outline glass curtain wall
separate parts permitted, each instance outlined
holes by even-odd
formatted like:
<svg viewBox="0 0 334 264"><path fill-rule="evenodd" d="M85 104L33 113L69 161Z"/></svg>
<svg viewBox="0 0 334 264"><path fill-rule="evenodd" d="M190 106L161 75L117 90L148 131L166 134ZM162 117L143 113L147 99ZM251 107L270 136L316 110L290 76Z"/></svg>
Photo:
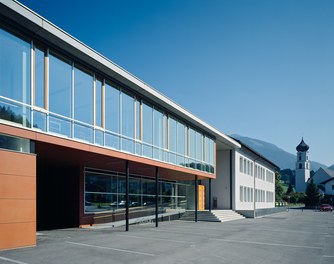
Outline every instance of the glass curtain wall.
<svg viewBox="0 0 334 264"><path fill-rule="evenodd" d="M186 122L152 104L137 97L121 85L118 85L102 76L96 77L94 72L87 67L79 64L58 52L51 50L46 47L42 48L43 44L25 40L0 28L0 119L17 123L29 128L59 135L65 137L122 151L206 172L214 173L214 140L208 135L196 129Z"/></svg>
<svg viewBox="0 0 334 264"><path fill-rule="evenodd" d="M86 171L85 176L85 212L90 213L114 211L120 211L124 209L126 205L125 192L126 194L125 175L103 173L91 171ZM159 183L159 210L162 212L169 210L183 211L191 206L193 206L188 203L192 203L191 198L193 195L194 187L191 183L171 182L160 180ZM155 180L143 177L130 177L129 188L129 207L136 209L155 208Z"/></svg>
<svg viewBox="0 0 334 264"><path fill-rule="evenodd" d="M72 137L71 121L72 111L72 66L70 62L57 57L53 54L49 54L49 109L50 113L49 118L49 131L55 133L63 135L68 137Z"/></svg>
<svg viewBox="0 0 334 264"><path fill-rule="evenodd" d="M74 127L74 137L83 141L93 142L93 128L94 98L94 79L92 74L85 70L81 69L76 66L74 69L74 118L75 122Z"/></svg>
<svg viewBox="0 0 334 264"><path fill-rule="evenodd" d="M9 121L17 123L27 127L31 127L31 109L29 105L31 104L31 47L30 43L11 34L5 31L0 28L0 94L1 98L0 105L0 118Z"/></svg>
<svg viewBox="0 0 334 264"><path fill-rule="evenodd" d="M120 134L120 90L107 83L105 85L105 127L106 131L105 138L105 145L115 149L119 149L120 145L119 132Z"/></svg>
<svg viewBox="0 0 334 264"><path fill-rule="evenodd" d="M127 152L134 153L134 146L135 126L134 128L135 122L135 102L134 97L122 91L121 96L122 101L121 106L122 109L121 113L122 119L121 125L122 123L122 129L121 133L122 137L122 150Z"/></svg>

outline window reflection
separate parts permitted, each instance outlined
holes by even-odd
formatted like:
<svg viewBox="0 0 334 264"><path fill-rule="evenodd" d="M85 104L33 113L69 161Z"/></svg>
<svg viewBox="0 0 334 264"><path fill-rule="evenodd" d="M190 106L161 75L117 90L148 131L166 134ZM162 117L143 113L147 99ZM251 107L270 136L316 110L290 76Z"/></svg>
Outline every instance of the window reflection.
<svg viewBox="0 0 334 264"><path fill-rule="evenodd" d="M143 141L147 143L152 144L153 143L152 126L153 128L152 111L153 111L152 107L148 105L145 103L144 102L142 106L143 108L143 118L142 122L143 128L142 134L143 132Z"/></svg>
<svg viewBox="0 0 334 264"><path fill-rule="evenodd" d="M105 87L105 128L110 131L117 133L119 133L120 123L120 91L116 88L115 88L108 84L106 84Z"/></svg>
<svg viewBox="0 0 334 264"><path fill-rule="evenodd" d="M92 75L76 67L74 69L74 118L79 121L84 122L88 124L93 124L93 86L94 84Z"/></svg>
<svg viewBox="0 0 334 264"><path fill-rule="evenodd" d="M30 66L31 62L30 49L30 44L27 42L5 31L0 28L0 95L23 103L30 104L30 75L31 71Z"/></svg>
<svg viewBox="0 0 334 264"><path fill-rule="evenodd" d="M30 43L0 28L0 118L12 122L34 129L49 132L103 146L175 164L213 173L214 169L214 140L201 131L197 131L188 124L182 122L175 116L137 98L124 87L108 84L105 78L95 79L93 71L80 67L72 61L58 53L37 47L31 47ZM34 72L34 102L31 101L31 76ZM45 77L48 73L48 93L45 92ZM34 53L34 64L30 55ZM34 71L31 71L31 65L34 65ZM45 60L46 55L49 59Z"/></svg>
<svg viewBox="0 0 334 264"><path fill-rule="evenodd" d="M68 63L62 60L51 54L49 56L49 107L50 111L67 117L71 117L71 94L72 72L72 66Z"/></svg>
<svg viewBox="0 0 334 264"><path fill-rule="evenodd" d="M125 191L126 193L125 176L118 176L106 173L96 173L88 171L85 174L85 212L94 212L111 211L124 210L126 203ZM192 207L194 202L189 203L194 187L190 181L189 184L173 182L159 181L160 190L159 197L159 210L164 211L174 209L184 209ZM142 207L145 210L150 207L155 208L156 197L155 180L131 176L129 179L129 207L135 209Z"/></svg>

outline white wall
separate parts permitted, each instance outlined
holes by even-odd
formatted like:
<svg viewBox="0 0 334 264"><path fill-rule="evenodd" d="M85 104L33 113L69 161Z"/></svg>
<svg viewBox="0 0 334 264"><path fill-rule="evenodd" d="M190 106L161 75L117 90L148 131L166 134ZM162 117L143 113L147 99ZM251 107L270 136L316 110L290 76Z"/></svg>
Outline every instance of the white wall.
<svg viewBox="0 0 334 264"><path fill-rule="evenodd" d="M246 149L235 150L235 171L234 175L235 181L234 189L235 195L234 194L235 199L234 208L232 209L239 210L254 210L254 202L255 204L255 209L274 208L275 206L275 178L274 169L272 165L261 159L255 154L251 152ZM262 177L255 177L255 166L262 169ZM267 177L267 171L271 171L271 176L272 182L269 182L269 177ZM256 190L258 191L259 200L255 203ZM242 168L240 168L240 157L243 163ZM241 198L241 186L243 189L243 194ZM267 201L270 195L271 201ZM260 199L261 193L262 195L262 199ZM246 160L246 166L244 165Z"/></svg>
<svg viewBox="0 0 334 264"><path fill-rule="evenodd" d="M230 175L230 150L223 151L216 151L216 179L212 180L212 192L211 199L212 197L211 205L213 209L213 200L217 197L217 209L231 209L230 192L231 192ZM209 189L208 180L202 183L206 186L206 208L210 207L209 206Z"/></svg>
<svg viewBox="0 0 334 264"><path fill-rule="evenodd" d="M230 150L222 151L217 151L216 156L217 163L216 164L216 179L212 180L212 193L211 197L212 199L211 204L213 209L213 201L216 196L217 200L217 209L249 210L254 210L255 193L254 188L254 178L255 180L255 188L263 191L264 193L263 201L255 203L255 209L275 208L275 180L274 167L270 164L252 152L246 149L241 149L239 150L232 150L232 166L230 169ZM255 177L255 165L261 166L264 172L269 171L272 173L273 182L268 182L265 172L263 180ZM248 162L249 161L248 173L240 172L240 156ZM240 198L240 186L247 189L249 194L249 199L241 201ZM206 187L206 208L209 208L209 187L208 180L202 181L202 182ZM272 193L272 202L267 202L267 192ZM230 173L232 173L232 184L230 181ZM231 199L231 191L232 193L232 202Z"/></svg>

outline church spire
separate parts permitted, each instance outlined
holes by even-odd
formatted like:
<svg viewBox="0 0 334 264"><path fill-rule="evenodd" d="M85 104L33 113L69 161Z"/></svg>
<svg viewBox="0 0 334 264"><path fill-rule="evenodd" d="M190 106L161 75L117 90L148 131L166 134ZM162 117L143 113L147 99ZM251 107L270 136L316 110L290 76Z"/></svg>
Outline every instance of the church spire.
<svg viewBox="0 0 334 264"><path fill-rule="evenodd" d="M300 152L304 152L308 151L309 147L304 141L302 137L302 139L300 143L296 148L297 151Z"/></svg>

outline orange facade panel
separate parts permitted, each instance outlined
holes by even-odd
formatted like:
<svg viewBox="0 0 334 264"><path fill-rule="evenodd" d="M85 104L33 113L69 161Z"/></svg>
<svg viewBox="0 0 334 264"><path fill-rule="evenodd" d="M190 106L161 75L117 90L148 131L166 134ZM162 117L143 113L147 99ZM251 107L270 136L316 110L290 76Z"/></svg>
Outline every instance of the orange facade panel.
<svg viewBox="0 0 334 264"><path fill-rule="evenodd" d="M31 154L20 153L4 150L0 150L0 183L1 181L0 191L0 249L7 249L19 247L32 246L36 244L36 156Z"/></svg>
<svg viewBox="0 0 334 264"><path fill-rule="evenodd" d="M34 222L28 222L26 223L10 223L0 224L0 250L3 249L10 249L24 247L32 246L36 245L36 223Z"/></svg>
<svg viewBox="0 0 334 264"><path fill-rule="evenodd" d="M36 200L32 200L12 199L0 199L0 225L4 223L8 223L29 222L35 222L36 220Z"/></svg>
<svg viewBox="0 0 334 264"><path fill-rule="evenodd" d="M14 175L0 174L0 199L32 199L36 200L36 192L35 192L30 191L36 188L36 178L34 177L18 176Z"/></svg>
<svg viewBox="0 0 334 264"><path fill-rule="evenodd" d="M36 162L32 162L35 158L36 157L31 155L15 152L5 151L1 151L0 168L0 174L14 175L31 177L35 177L36 175ZM8 152L5 155L4 152Z"/></svg>

